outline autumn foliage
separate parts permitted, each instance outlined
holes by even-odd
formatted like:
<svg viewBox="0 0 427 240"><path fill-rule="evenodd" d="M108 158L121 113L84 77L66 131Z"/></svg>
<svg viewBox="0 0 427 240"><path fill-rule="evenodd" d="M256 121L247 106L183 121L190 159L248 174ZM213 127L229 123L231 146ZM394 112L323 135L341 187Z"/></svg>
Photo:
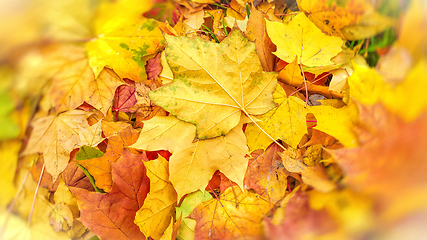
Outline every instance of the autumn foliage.
<svg viewBox="0 0 427 240"><path fill-rule="evenodd" d="M346 1L304 0L291 1L213 0L170 0L66 1L34 0L22 5L13 5L10 13L0 16L0 158L1 162L0 239L296 239L418 239L427 236L427 158L425 152L427 140L427 52L427 31L422 30L427 23L427 3L423 2L350 0Z"/></svg>

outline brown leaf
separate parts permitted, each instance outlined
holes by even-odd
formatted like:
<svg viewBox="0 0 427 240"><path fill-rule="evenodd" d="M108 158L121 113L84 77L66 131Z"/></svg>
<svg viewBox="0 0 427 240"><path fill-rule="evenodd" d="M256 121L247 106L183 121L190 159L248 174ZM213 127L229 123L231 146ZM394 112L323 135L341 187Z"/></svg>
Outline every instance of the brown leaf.
<svg viewBox="0 0 427 240"><path fill-rule="evenodd" d="M248 22L247 26L246 33L247 38L251 41L255 41L255 47L264 70L268 72L275 71L276 63L278 59L272 52L274 52L277 50L276 45L273 44L271 40L268 36L266 31L264 15L259 12L253 6L251 12Z"/></svg>
<svg viewBox="0 0 427 240"><path fill-rule="evenodd" d="M287 188L287 177L286 170L283 165L280 156L277 154L283 151L277 144L271 144L266 150L260 154L252 153L253 158L249 162L248 170L247 170L244 183L247 188L251 188L258 194L268 199L271 204L275 204L284 198Z"/></svg>
<svg viewBox="0 0 427 240"><path fill-rule="evenodd" d="M92 184L91 184L89 179L87 178L82 169L78 167L76 163L74 161L70 161L70 162L67 167L63 172L61 176L67 186L85 189L91 192L95 191Z"/></svg>
<svg viewBox="0 0 427 240"><path fill-rule="evenodd" d="M117 162L112 164L112 173L114 182L112 190L107 194L89 192L83 189L75 188L69 189L77 198L81 214L80 219L88 228L102 239L145 239L145 236L140 232L138 226L132 222L138 210L143 204L149 190L149 182L143 162L143 155L134 155L126 150L123 155Z"/></svg>

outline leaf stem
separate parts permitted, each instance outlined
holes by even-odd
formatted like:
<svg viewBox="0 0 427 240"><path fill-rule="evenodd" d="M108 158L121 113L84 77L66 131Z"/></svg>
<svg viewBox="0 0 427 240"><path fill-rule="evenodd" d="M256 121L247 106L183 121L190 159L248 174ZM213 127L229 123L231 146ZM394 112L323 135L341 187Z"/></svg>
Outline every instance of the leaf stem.
<svg viewBox="0 0 427 240"><path fill-rule="evenodd" d="M256 122L249 114L246 110L242 108L241 110L245 113L245 114L259 129L266 135L275 143L281 148L284 150L286 150L286 148L280 143L271 136L263 129L259 126Z"/></svg>
<svg viewBox="0 0 427 240"><path fill-rule="evenodd" d="M44 172L45 168L45 164L43 164L39 179L34 195L33 201L31 209L28 220L27 225L30 226L31 221L35 205L36 199L41 182Z"/></svg>
<svg viewBox="0 0 427 240"><path fill-rule="evenodd" d="M307 107L308 101L308 91L307 82L302 66L301 62L300 64L298 64L302 73L302 74L304 81L306 96L305 107Z"/></svg>

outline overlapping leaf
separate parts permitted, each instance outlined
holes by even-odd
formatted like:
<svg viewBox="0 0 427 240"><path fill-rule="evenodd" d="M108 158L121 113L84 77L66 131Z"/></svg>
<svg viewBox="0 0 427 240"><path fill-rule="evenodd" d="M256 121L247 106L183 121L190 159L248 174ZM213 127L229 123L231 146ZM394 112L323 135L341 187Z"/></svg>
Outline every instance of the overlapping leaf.
<svg viewBox="0 0 427 240"><path fill-rule="evenodd" d="M86 44L90 66L97 75L106 65L111 67L122 78L127 78L136 81L140 81L146 79L145 66L145 60L147 60L149 55L154 54L163 48L163 37L160 31L157 27L157 23L153 20L144 18L138 10L142 8L147 8L147 4L134 3L136 6L130 8L124 0L112 3L104 3L101 7L96 16L94 27L95 38ZM117 10L122 8L124 12Z"/></svg>
<svg viewBox="0 0 427 240"><path fill-rule="evenodd" d="M341 38L332 36L327 36L306 17L304 13L300 13L287 23L280 23L268 21L266 23L268 34L272 41L278 48L275 54L281 59L289 63L298 57L298 63L310 67L325 66L333 64L331 61L332 58L342 51L343 40Z"/></svg>
<svg viewBox="0 0 427 240"><path fill-rule="evenodd" d="M117 87L124 83L121 79L113 70L108 68L104 68L100 73L96 79L90 83L87 89L84 90L88 92L87 93L86 102L90 104L106 115L107 112L112 105L112 100L114 96Z"/></svg>
<svg viewBox="0 0 427 240"><path fill-rule="evenodd" d="M188 193L198 190L204 190L215 171L219 170L231 180L239 185L243 190L243 181L249 160L246 156L248 149L246 145L246 139L242 129L243 122L240 122L237 126L230 131L227 135L210 139L202 140L197 141L188 145L184 148L176 152L171 156L169 166L171 175L170 179L176 190L179 198Z"/></svg>
<svg viewBox="0 0 427 240"><path fill-rule="evenodd" d="M112 172L114 183L112 190L108 194L89 192L86 190L78 188L71 188L71 192L76 196L81 214L80 220L94 232L103 239L145 239L144 235L140 232L138 226L133 223L133 220L137 211L143 204L149 190L148 184L149 180L146 174L146 170L142 161L143 155L134 155L127 151L124 154L116 163L112 164Z"/></svg>
<svg viewBox="0 0 427 240"><path fill-rule="evenodd" d="M145 163L147 170L147 175L150 180L150 193L148 194L143 206L137 211L135 218L135 224L138 225L141 231L145 236L154 238L155 239L159 239L170 224L177 200L177 195L172 185L169 181L168 162L162 157Z"/></svg>
<svg viewBox="0 0 427 240"><path fill-rule="evenodd" d="M166 50L168 61L174 73L175 78L173 83L150 93L150 97L154 102L182 120L196 124L197 134L199 139L211 138L226 134L239 123L242 114L257 115L263 114L273 108L272 94L276 83L275 73L264 73L255 50L254 44L243 37L239 31L235 30L224 41L219 44L204 41L198 38L193 40L183 37L177 37L165 36L168 45Z"/></svg>
<svg viewBox="0 0 427 240"><path fill-rule="evenodd" d="M74 149L84 145L80 138L79 134L81 127L86 129L91 128L86 119L90 114L84 111L78 110L71 110L73 111L68 111L57 116L49 116L37 119L32 122L34 128L25 151L23 154L43 153L45 164L46 162L46 170L56 179L59 174L67 167L70 156L70 152Z"/></svg>
<svg viewBox="0 0 427 240"><path fill-rule="evenodd" d="M295 148L307 132L306 115L309 113L313 113L317 120L317 125L316 129L323 131L337 138L346 146L356 146L357 142L354 134L351 128L355 117L357 117L357 112L355 114L351 107L348 107L339 109L329 106L309 106L305 107L305 102L294 96L287 97L283 89L279 85L274 94L274 99L280 105L266 114L257 118L263 121L257 123L262 128L275 139L281 139L292 147ZM262 134L258 127L252 124L248 125L248 130ZM333 120L331 122L331 116L334 116Z"/></svg>
<svg viewBox="0 0 427 240"><path fill-rule="evenodd" d="M263 234L263 229L261 223L263 217L269 210L269 205L268 201L256 194L249 192L244 193L237 187L229 187L224 193L219 196L219 199L214 199L204 202L194 209L190 216L190 217L195 219L197 222L195 230L195 239L248 239L250 238L255 239L260 238Z"/></svg>

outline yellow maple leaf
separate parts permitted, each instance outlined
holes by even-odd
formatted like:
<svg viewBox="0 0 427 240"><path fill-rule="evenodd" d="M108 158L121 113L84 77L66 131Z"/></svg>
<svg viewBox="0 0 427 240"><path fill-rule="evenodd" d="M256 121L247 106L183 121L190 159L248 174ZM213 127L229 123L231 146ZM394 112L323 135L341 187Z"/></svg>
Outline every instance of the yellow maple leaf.
<svg viewBox="0 0 427 240"><path fill-rule="evenodd" d="M243 190L243 181L248 163L248 159L244 156L249 153L246 144L246 139L242 130L243 123L248 120L244 117L241 122L226 135L210 139L194 141L196 132L194 125L182 121L173 116L156 117L143 123L144 127L137 142L130 147L148 150L168 150L172 152L169 163L170 180L177 192L179 200L184 195L199 190L204 190L215 171L219 170L231 180L237 183ZM178 131L180 133L179 137L175 136Z"/></svg>
<svg viewBox="0 0 427 240"><path fill-rule="evenodd" d="M195 239L257 239L263 237L263 227L262 220L270 208L268 201L257 194L250 192L243 193L238 187L229 187L224 193L220 195L218 199L213 199L202 203L197 206L189 216L197 221L195 229Z"/></svg>
<svg viewBox="0 0 427 240"><path fill-rule="evenodd" d="M170 158L170 180L174 186L178 194L179 199L186 194L198 190L204 190L215 171L219 170L231 180L239 185L243 190L243 181L248 164L248 158L244 156L249 153L246 144L246 139L242 130L243 120L237 126L230 131L227 135L205 140L201 140L191 143L173 154Z"/></svg>
<svg viewBox="0 0 427 240"><path fill-rule="evenodd" d="M168 162L163 157L159 156L159 158L145 163L144 164L147 170L147 175L150 179L150 191L145 200L143 205L136 214L134 222L140 227L141 232L143 232L145 236L154 238L155 239L160 239L164 232L170 224L175 208L177 200L177 195L172 185L169 181Z"/></svg>
<svg viewBox="0 0 427 240"><path fill-rule="evenodd" d="M277 51L273 53L283 60L290 63L298 56L298 64L302 64L309 67L327 66L333 64L330 58L332 58L342 51L343 40L341 38L333 36L328 36L324 33L306 17L304 13L300 13L287 23L279 23L270 21L266 21L267 32L273 43L277 46Z"/></svg>
<svg viewBox="0 0 427 240"><path fill-rule="evenodd" d="M344 38L341 32L341 28L348 25L356 23L362 11L347 3L347 6L345 8L338 6L333 2L329 7L326 0L298 0L297 2L300 9L305 12L310 20L321 30L328 35Z"/></svg>
<svg viewBox="0 0 427 240"><path fill-rule="evenodd" d="M276 74L263 72L253 43L249 42L239 31L235 30L220 44L204 41L198 38L193 40L183 37L164 36L168 44L166 51L169 64L174 73L175 78L173 83L149 93L151 100L183 121L194 123L197 128L197 134L199 139L211 138L226 134L238 124L242 114L248 115L259 115L265 113L274 107L271 94L276 86Z"/></svg>
<svg viewBox="0 0 427 240"><path fill-rule="evenodd" d="M156 116L151 119L147 121L144 121L144 126L141 132L137 141L129 147L150 151L167 150L173 153L190 145L194 139L196 130L194 125L180 120L175 117L171 116Z"/></svg>
<svg viewBox="0 0 427 240"><path fill-rule="evenodd" d="M79 135L80 128L90 128L90 127L86 119L91 114L80 110L71 110L58 115L59 116L49 116L36 119L32 122L33 130L25 150L22 154L27 155L35 153L43 153L45 163L47 172L51 174L54 180L55 180L62 171L67 167L70 156L70 151L83 145Z"/></svg>
<svg viewBox="0 0 427 240"><path fill-rule="evenodd" d="M257 122L260 127L274 139L280 139L291 146L292 148L296 148L305 133L307 133L306 114L313 113L317 120L317 125L316 129L320 130L333 136L342 142L346 146L357 146L357 141L355 135L352 130L354 119L357 115L352 107L338 109L330 106L305 106L305 102L294 96L287 97L285 91L278 85L274 94L274 99L278 107L263 115L257 118L262 121ZM258 127L253 124L248 124L246 131L252 131L252 136L262 135L261 130L257 129ZM264 136L260 146L264 147L268 142Z"/></svg>
<svg viewBox="0 0 427 240"><path fill-rule="evenodd" d="M163 48L163 37L159 28L154 20L144 18L141 13L148 10L151 3L148 1L144 3L139 2L129 3L130 1L116 1L111 3L107 2L101 5L94 20L94 30L95 38L86 44L87 53L89 58L89 62L95 74L98 75L105 66L110 66L122 78L127 78L138 82L146 78L145 67L145 63L148 55L155 54Z"/></svg>
<svg viewBox="0 0 427 240"><path fill-rule="evenodd" d="M52 83L48 96L52 105L55 106L57 113L66 110L73 110L82 104L86 97L86 92L87 86L95 80L95 75L89 65L84 48L73 45L59 45L57 46L52 46L46 49L47 53L43 60L49 63L50 68L49 73L51 73Z"/></svg>
<svg viewBox="0 0 427 240"><path fill-rule="evenodd" d="M112 100L114 96L116 88L125 83L112 69L105 67L96 78L89 84L85 90L86 96L85 101L100 111L106 116L107 112L112 105L113 101Z"/></svg>

